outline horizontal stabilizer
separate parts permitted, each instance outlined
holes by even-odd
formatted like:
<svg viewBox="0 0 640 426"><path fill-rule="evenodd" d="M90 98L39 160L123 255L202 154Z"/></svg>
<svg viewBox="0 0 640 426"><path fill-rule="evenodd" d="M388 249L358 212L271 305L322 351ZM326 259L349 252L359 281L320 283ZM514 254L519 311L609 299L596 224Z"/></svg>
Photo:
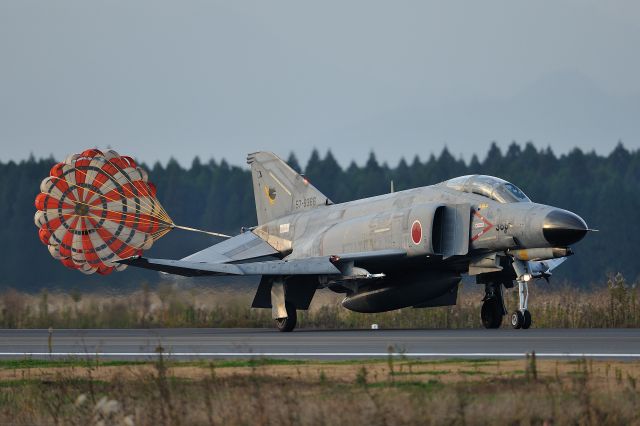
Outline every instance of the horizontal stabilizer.
<svg viewBox="0 0 640 426"><path fill-rule="evenodd" d="M252 259L263 258L269 256L277 255L278 251L262 239L251 232L244 232L229 239L183 258L182 260L192 262L222 263Z"/></svg>
<svg viewBox="0 0 640 426"><path fill-rule="evenodd" d="M149 259L141 257L133 257L117 262L127 265L171 274L191 277L200 276L233 275L240 275L237 269L232 269L228 266L235 266L223 263L200 263L177 260L159 259Z"/></svg>

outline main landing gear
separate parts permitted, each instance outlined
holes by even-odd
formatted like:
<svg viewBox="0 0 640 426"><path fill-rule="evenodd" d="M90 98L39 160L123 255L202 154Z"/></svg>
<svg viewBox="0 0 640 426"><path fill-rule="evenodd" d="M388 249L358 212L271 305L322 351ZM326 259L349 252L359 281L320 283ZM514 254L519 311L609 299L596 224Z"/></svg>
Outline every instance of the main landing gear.
<svg viewBox="0 0 640 426"><path fill-rule="evenodd" d="M499 283L493 283L485 285L485 296L483 300L484 302L481 311L481 317L484 328L490 329L499 328L502 322L503 317L506 313L506 310L504 306L502 291L502 285Z"/></svg>
<svg viewBox="0 0 640 426"><path fill-rule="evenodd" d="M279 331L284 332L291 332L295 328L297 321L297 312L294 305L289 302L286 302L285 305L287 317L281 318L276 318L276 326Z"/></svg>
<svg viewBox="0 0 640 426"><path fill-rule="evenodd" d="M290 332L294 330L297 322L297 315L296 306L285 298L285 293L284 280L281 278L276 278L272 284L271 289L272 318L275 320L277 329L282 332Z"/></svg>

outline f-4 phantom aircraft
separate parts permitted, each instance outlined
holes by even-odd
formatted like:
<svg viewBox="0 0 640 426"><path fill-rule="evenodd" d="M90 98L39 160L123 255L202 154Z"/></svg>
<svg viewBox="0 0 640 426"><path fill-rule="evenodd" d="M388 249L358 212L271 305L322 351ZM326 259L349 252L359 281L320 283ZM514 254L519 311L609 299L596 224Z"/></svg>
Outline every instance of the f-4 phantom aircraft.
<svg viewBox="0 0 640 426"><path fill-rule="evenodd" d="M486 289L480 315L485 328L499 328L506 313L502 289L518 286L519 305L510 318L515 329L527 329L533 324L528 309L528 283L539 278L548 279L552 270L573 253L570 247L582 239L589 230L584 220L572 212L533 202L515 185L499 178L482 175L461 176L437 184L344 203L335 204L273 153L257 152L249 155L247 161L251 168L258 224L229 239L179 260L151 259L137 257L121 260L124 264L185 276L257 275L262 277L251 307L270 308L279 331L292 331L296 325L296 310L307 310L317 289L326 288L346 295L341 305L355 312L374 313L409 307L420 308L455 305L459 284L463 275L473 276Z"/></svg>

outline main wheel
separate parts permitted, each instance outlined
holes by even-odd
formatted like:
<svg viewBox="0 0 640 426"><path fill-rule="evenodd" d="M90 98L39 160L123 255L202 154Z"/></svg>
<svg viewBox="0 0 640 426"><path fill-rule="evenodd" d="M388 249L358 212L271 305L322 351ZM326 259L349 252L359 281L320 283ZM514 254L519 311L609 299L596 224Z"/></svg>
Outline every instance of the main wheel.
<svg viewBox="0 0 640 426"><path fill-rule="evenodd" d="M481 318L483 326L488 329L492 329L499 328L502 322L503 315L502 314L502 308L498 300L494 298L488 299L483 303L481 310Z"/></svg>
<svg viewBox="0 0 640 426"><path fill-rule="evenodd" d="M524 317L522 312L520 311L516 311L512 313L511 318L511 324L514 329L519 329L523 327L524 321Z"/></svg>
<svg viewBox="0 0 640 426"><path fill-rule="evenodd" d="M297 321L297 313L294 305L286 301L285 306L288 316L285 318L276 319L276 326L279 331L284 332L291 332L295 328Z"/></svg>
<svg viewBox="0 0 640 426"><path fill-rule="evenodd" d="M529 329L532 323L532 320L530 312L527 310L526 309L523 313L523 319L522 328L525 329Z"/></svg>

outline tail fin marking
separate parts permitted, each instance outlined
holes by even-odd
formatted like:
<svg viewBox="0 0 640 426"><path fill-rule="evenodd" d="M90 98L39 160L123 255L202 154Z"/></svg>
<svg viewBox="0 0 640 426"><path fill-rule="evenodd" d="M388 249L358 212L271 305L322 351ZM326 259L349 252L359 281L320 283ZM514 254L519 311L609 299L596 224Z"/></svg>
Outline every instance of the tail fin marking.
<svg viewBox="0 0 640 426"><path fill-rule="evenodd" d="M257 152L248 155L247 160L251 167L255 201L257 213L258 226L295 212L309 210L324 205L332 204L330 200L277 156L269 152Z"/></svg>

